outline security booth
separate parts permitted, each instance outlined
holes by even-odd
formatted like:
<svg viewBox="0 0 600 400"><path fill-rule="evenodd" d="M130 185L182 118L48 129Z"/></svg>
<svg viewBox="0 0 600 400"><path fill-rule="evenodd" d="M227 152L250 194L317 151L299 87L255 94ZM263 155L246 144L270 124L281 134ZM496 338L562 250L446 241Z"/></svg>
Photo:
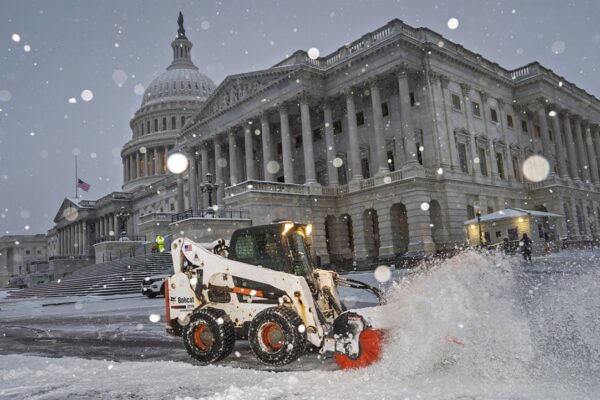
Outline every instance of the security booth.
<svg viewBox="0 0 600 400"><path fill-rule="evenodd" d="M482 245L488 247L503 246L508 239L508 246L511 251L518 251L519 242L525 232L532 242L532 256L541 255L550 249L559 248L559 238L557 232L558 221L563 217L558 214L533 210L514 208L508 208L499 211L477 217L464 222L468 244L472 246Z"/></svg>

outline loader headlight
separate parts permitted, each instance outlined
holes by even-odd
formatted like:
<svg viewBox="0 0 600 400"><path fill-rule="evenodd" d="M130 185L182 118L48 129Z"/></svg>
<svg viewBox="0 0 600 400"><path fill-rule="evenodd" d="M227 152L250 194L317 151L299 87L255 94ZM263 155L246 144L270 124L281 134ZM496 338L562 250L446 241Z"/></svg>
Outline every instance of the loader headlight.
<svg viewBox="0 0 600 400"><path fill-rule="evenodd" d="M294 227L294 224L292 223L286 223L284 226L284 231L283 229L282 235L285 235L288 231Z"/></svg>
<svg viewBox="0 0 600 400"><path fill-rule="evenodd" d="M313 228L312 224L308 224L306 227L305 231L306 235L306 236L310 236L312 233Z"/></svg>

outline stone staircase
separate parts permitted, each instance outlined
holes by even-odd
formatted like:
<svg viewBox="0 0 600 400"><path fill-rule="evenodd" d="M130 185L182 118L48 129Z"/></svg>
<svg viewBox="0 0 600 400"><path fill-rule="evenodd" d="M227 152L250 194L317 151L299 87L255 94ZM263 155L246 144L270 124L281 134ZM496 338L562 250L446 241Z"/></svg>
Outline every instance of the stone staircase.
<svg viewBox="0 0 600 400"><path fill-rule="evenodd" d="M170 253L165 252L131 257L93 265L78 270L68 276L53 282L37 285L24 289L11 292L7 299L43 297L75 296L94 295L98 296L120 294L141 293L141 284L144 277L164 273L172 269L172 261Z"/></svg>

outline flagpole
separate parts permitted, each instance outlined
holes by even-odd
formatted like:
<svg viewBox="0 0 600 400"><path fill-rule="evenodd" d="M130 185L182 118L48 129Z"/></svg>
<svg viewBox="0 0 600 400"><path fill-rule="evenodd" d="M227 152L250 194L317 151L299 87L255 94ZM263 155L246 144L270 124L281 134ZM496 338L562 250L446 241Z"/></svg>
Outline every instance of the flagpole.
<svg viewBox="0 0 600 400"><path fill-rule="evenodd" d="M79 198L78 197L78 179L77 162L77 155L75 155L75 192L75 199Z"/></svg>

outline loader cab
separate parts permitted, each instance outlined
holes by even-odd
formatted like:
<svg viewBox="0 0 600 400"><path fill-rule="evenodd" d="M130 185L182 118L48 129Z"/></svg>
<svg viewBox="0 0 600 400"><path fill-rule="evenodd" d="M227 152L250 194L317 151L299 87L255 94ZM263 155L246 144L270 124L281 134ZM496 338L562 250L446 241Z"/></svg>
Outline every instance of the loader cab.
<svg viewBox="0 0 600 400"><path fill-rule="evenodd" d="M312 225L299 224L288 221L283 221L267 225L257 226L236 230L232 235L229 248L229 258L238 261L267 268L273 270L303 276L310 280L314 269L310 253L310 243L307 239L312 234Z"/></svg>

